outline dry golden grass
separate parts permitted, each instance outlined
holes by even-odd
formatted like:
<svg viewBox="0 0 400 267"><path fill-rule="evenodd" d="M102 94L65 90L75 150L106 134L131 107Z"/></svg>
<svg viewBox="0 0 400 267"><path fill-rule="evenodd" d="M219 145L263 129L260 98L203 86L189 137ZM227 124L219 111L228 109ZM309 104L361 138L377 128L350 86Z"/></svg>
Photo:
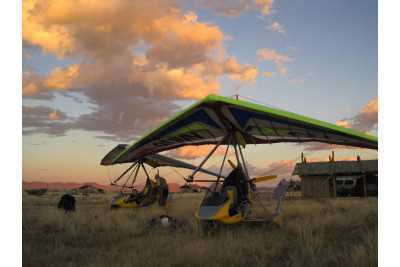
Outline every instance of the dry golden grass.
<svg viewBox="0 0 400 267"><path fill-rule="evenodd" d="M285 201L280 227L267 226L259 227L244 225L223 228L212 235L204 236L199 235L196 222L193 215L201 200L201 194L188 194L176 196L172 201L168 209L168 214L182 219L186 224L173 232L162 229L149 231L146 226L149 219L166 212L155 206L134 210L109 210L110 195L92 196L84 198L77 197L77 212L67 215L56 209L59 194L40 197L23 195L23 266L209 266L368 266L377 266L377 199L344 199L317 201L307 200ZM258 207L255 212L260 215L266 211Z"/></svg>

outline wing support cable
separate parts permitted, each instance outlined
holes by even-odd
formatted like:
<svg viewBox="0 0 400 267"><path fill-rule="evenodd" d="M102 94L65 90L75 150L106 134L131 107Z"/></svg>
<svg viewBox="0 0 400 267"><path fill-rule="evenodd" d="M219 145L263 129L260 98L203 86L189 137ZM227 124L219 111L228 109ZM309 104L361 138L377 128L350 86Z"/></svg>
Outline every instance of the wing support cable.
<svg viewBox="0 0 400 267"><path fill-rule="evenodd" d="M124 188L128 188L128 186L126 186L132 175L139 167L136 165L135 168L133 168L127 179L123 185L122 186L121 192ZM132 182L132 186L133 188L133 184Z"/></svg>
<svg viewBox="0 0 400 267"><path fill-rule="evenodd" d="M131 188L134 188L134 184L137 178L140 167L137 165L137 169L136 167L134 178L132 179Z"/></svg>
<svg viewBox="0 0 400 267"><path fill-rule="evenodd" d="M231 138L229 138L227 148L226 146L226 150L224 156L219 172L216 182L216 184L218 184L220 180L222 172L224 166L224 162L225 163L229 148L231 142ZM216 191L217 187L216 185L214 188L214 192Z"/></svg>
<svg viewBox="0 0 400 267"><path fill-rule="evenodd" d="M239 154L238 150L240 150L240 145L237 140L235 136L234 139L234 144L233 144L235 152L237 162L237 166L243 171L246 177L247 182L249 182L249 179L245 165L244 161L243 164L241 163ZM240 188L238 188L240 192L240 194L244 194L243 190ZM246 197L247 199L247 196Z"/></svg>
<svg viewBox="0 0 400 267"><path fill-rule="evenodd" d="M239 144L238 147L239 153L241 158L245 173L247 177L248 182L250 179L249 173L248 172L247 165L246 165L242 150L241 146Z"/></svg>
<svg viewBox="0 0 400 267"><path fill-rule="evenodd" d="M150 180L150 177L142 161L140 164L142 167L148 179Z"/></svg>
<svg viewBox="0 0 400 267"><path fill-rule="evenodd" d="M137 162L134 162L131 166L124 171L118 178L113 181L112 181L111 185L115 185L116 183L117 182L124 176L135 166L136 166Z"/></svg>
<svg viewBox="0 0 400 267"><path fill-rule="evenodd" d="M237 141L236 143L236 139L235 142L233 146L234 146L234 149L237 162L237 166L243 169L243 167L240 161L240 159L237 146L238 146Z"/></svg>
<svg viewBox="0 0 400 267"><path fill-rule="evenodd" d="M227 137L228 136L225 136L219 141L209 153L203 160L197 168L193 171L191 175L188 176L187 181L189 182L193 182L194 176L202 167L205 163L212 155L220 145L224 142Z"/></svg>

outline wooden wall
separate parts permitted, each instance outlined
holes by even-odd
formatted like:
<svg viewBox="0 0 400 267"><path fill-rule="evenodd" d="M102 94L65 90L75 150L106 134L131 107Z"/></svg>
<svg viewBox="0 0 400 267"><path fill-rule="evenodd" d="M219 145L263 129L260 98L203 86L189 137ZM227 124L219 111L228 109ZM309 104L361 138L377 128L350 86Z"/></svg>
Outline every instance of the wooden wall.
<svg viewBox="0 0 400 267"><path fill-rule="evenodd" d="M332 197L334 196L333 191L333 179L327 176L303 176L301 177L302 183L302 187L303 197L308 198L315 198Z"/></svg>

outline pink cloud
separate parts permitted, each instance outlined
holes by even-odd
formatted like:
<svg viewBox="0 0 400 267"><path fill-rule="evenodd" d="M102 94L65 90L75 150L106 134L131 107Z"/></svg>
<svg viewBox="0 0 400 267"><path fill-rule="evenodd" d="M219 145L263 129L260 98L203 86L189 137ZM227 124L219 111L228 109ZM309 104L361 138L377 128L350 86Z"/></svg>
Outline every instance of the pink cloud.
<svg viewBox="0 0 400 267"><path fill-rule="evenodd" d="M273 23L272 21L268 27L268 29L274 32L278 32L283 34L286 33L284 28L279 22L275 21L273 21Z"/></svg>
<svg viewBox="0 0 400 267"><path fill-rule="evenodd" d="M352 117L348 119L342 119L337 121L336 124L342 127L348 128L352 128L356 130L368 133L377 129L378 125L378 99L379 98L375 97L369 101L362 109L359 113ZM309 143L303 144L306 150L319 150L342 149L351 149L351 147L342 146L338 145L333 145L322 143Z"/></svg>
<svg viewBox="0 0 400 267"><path fill-rule="evenodd" d="M202 158L209 154L209 153L215 145L202 145L200 146L186 146L173 150L169 151L169 156L184 159L191 160L199 158ZM227 147L220 147L214 152L213 156L222 156L225 154L226 148ZM229 151L227 155L232 155L233 151Z"/></svg>
<svg viewBox="0 0 400 267"><path fill-rule="evenodd" d="M274 62L278 72L280 75L285 76L288 74L288 71L284 65L284 63L286 63L292 61L292 60L288 55L282 54L273 49L263 48L259 49L258 48L257 54L258 60L263 61L272 61Z"/></svg>

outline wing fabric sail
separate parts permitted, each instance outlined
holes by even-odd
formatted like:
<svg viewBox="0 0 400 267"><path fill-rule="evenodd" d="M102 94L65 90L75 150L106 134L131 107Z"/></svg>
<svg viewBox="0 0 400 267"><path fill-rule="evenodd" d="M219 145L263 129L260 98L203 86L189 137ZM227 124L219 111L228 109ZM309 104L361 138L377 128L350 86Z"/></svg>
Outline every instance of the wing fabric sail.
<svg viewBox="0 0 400 267"><path fill-rule="evenodd" d="M157 128L152 130L130 146L121 149L111 161L117 163L131 162L145 156L187 145L215 144L223 140L228 133L240 133L246 144L261 144L287 142L319 142L371 149L378 149L378 142L376 137L367 134L326 122L278 109L264 106L240 100L214 95L210 95L179 113ZM227 144L228 140L222 143Z"/></svg>

